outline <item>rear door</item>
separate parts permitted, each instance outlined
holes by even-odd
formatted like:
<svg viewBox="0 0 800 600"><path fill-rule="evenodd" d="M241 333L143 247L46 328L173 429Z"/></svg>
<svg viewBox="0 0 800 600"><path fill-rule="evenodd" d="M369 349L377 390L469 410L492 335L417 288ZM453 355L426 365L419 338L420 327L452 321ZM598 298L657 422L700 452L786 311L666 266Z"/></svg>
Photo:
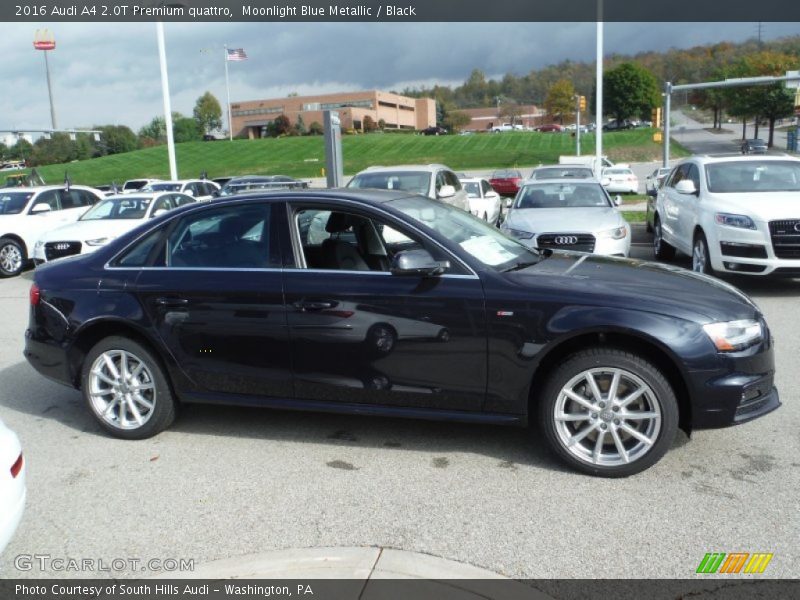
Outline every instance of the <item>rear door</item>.
<svg viewBox="0 0 800 600"><path fill-rule="evenodd" d="M143 269L136 283L136 290L143 308L157 329L162 341L195 387L193 399L197 400L227 394L249 399L266 396L289 398L292 393L288 336L281 278L280 233L278 227L283 206L266 203L242 203L192 212L173 221L162 245L151 265Z"/></svg>

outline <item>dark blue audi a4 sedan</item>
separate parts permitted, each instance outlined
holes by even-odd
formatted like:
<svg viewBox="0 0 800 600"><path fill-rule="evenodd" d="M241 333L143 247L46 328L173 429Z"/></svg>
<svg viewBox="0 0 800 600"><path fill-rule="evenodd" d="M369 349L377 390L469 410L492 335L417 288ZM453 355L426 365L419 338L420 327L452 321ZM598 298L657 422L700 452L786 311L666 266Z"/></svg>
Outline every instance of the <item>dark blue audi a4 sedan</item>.
<svg viewBox="0 0 800 600"><path fill-rule="evenodd" d="M677 431L739 424L775 410L780 404L774 378L773 339L760 311L747 296L725 282L677 268L653 263L572 252L532 250L459 209L408 193L371 190L303 190L263 193L180 208L147 223L90 254L65 258L36 269L31 294L25 356L41 374L80 390L93 417L113 436L146 439L170 426L182 403L214 403L520 425L535 424L555 453L579 471L613 478L639 472L657 462L670 446Z"/></svg>

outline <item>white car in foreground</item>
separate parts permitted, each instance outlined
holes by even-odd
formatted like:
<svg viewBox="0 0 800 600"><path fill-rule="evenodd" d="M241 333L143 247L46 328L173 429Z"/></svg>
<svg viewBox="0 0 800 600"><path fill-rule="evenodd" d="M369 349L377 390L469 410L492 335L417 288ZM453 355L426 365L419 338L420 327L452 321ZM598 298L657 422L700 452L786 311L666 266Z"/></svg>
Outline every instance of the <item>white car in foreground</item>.
<svg viewBox="0 0 800 600"><path fill-rule="evenodd" d="M625 193L636 194L639 190L639 181L637 177L630 168L617 165L613 167L604 169L602 176L606 188L609 193Z"/></svg>
<svg viewBox="0 0 800 600"><path fill-rule="evenodd" d="M503 202L501 197L492 187L488 180L481 178L461 178L460 180L463 187L467 194L471 213L489 223L497 225L500 221L502 214L502 208Z"/></svg>
<svg viewBox="0 0 800 600"><path fill-rule="evenodd" d="M597 179L530 180L525 182L517 195L501 229L527 246L539 249L568 250L623 257L629 256L631 241L631 228L616 208L622 199L612 200Z"/></svg>
<svg viewBox="0 0 800 600"><path fill-rule="evenodd" d="M131 230L145 221L178 207L195 202L194 198L184 194L167 192L145 193L138 192L109 197L95 205L75 222L45 233L35 245L33 257L35 263L39 264L72 255L91 253L117 237Z"/></svg>
<svg viewBox="0 0 800 600"><path fill-rule="evenodd" d="M90 207L106 196L101 191L88 187L75 185L69 186L52 186L22 187L0 189L0 277L9 277L19 274L32 256L35 243L44 233L68 223L74 222Z"/></svg>
<svg viewBox="0 0 800 600"><path fill-rule="evenodd" d="M676 249L691 256L693 270L702 273L716 272L762 275L800 276L800 160L787 156L737 156L722 157L695 156L683 161L674 168L658 192L653 223L656 259L671 259Z"/></svg>
<svg viewBox="0 0 800 600"><path fill-rule="evenodd" d="M0 420L0 554L4 549L16 530L24 512L26 497L26 478L25 465L20 442L16 434L12 431Z"/></svg>

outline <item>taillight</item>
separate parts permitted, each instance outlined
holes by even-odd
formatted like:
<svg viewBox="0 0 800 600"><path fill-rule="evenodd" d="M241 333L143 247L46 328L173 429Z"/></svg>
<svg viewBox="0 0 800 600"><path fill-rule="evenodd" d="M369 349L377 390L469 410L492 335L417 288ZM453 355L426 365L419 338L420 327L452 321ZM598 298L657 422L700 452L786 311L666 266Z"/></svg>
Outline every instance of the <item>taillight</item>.
<svg viewBox="0 0 800 600"><path fill-rule="evenodd" d="M40 303L41 297L40 289L34 282L30 289L29 296L31 306L36 306Z"/></svg>
<svg viewBox="0 0 800 600"><path fill-rule="evenodd" d="M332 310L323 310L320 314L342 318L349 318L354 314L354 311Z"/></svg>
<svg viewBox="0 0 800 600"><path fill-rule="evenodd" d="M12 478L17 478L19 475L23 467L23 456L21 453L18 458L12 466L10 470Z"/></svg>

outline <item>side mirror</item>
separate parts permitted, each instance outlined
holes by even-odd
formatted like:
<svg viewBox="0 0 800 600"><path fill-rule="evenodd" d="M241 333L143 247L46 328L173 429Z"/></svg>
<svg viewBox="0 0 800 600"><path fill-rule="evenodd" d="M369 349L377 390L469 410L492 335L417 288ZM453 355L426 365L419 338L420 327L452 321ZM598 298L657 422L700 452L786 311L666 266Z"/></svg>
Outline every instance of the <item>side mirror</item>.
<svg viewBox="0 0 800 600"><path fill-rule="evenodd" d="M484 197L490 199L494 199L500 196L498 194L496 191L492 190L487 192L486 193Z"/></svg>
<svg viewBox="0 0 800 600"><path fill-rule="evenodd" d="M391 266L391 274L399 276L434 276L442 274L450 265L449 261L436 261L426 249L414 249L400 252L394 256Z"/></svg>
<svg viewBox="0 0 800 600"><path fill-rule="evenodd" d="M656 198L658 194L658 189L655 187L651 189L647 189L646 194L651 197Z"/></svg>
<svg viewBox="0 0 800 600"><path fill-rule="evenodd" d="M46 213L51 211L51 208L49 204L42 202L43 203L38 203L33 206L29 214L41 214Z"/></svg>
<svg viewBox="0 0 800 600"><path fill-rule="evenodd" d="M190 189L188 189L184 191L185 194L189 196L194 197L195 195L194 191Z"/></svg>
<svg viewBox="0 0 800 600"><path fill-rule="evenodd" d="M454 196L456 193L455 187L451 185L443 185L437 194L437 198L448 198Z"/></svg>
<svg viewBox="0 0 800 600"><path fill-rule="evenodd" d="M215 198L221 197L220 196L220 190L214 189L216 190L213 190L211 196Z"/></svg>
<svg viewBox="0 0 800 600"><path fill-rule="evenodd" d="M606 177L603 177L601 180L601 185L604 187L610 186L611 182L610 178Z"/></svg>
<svg viewBox="0 0 800 600"><path fill-rule="evenodd" d="M157 209L152 215L152 218L155 218L167 213L169 211L168 210L164 208L159 208L161 209Z"/></svg>
<svg viewBox="0 0 800 600"><path fill-rule="evenodd" d="M621 206L623 201L622 202L622 198L620 195L616 195L614 199L614 202L615 206Z"/></svg>
<svg viewBox="0 0 800 600"><path fill-rule="evenodd" d="M678 193L686 195L695 195L698 191L693 181L689 179L683 179L675 185L675 189Z"/></svg>

